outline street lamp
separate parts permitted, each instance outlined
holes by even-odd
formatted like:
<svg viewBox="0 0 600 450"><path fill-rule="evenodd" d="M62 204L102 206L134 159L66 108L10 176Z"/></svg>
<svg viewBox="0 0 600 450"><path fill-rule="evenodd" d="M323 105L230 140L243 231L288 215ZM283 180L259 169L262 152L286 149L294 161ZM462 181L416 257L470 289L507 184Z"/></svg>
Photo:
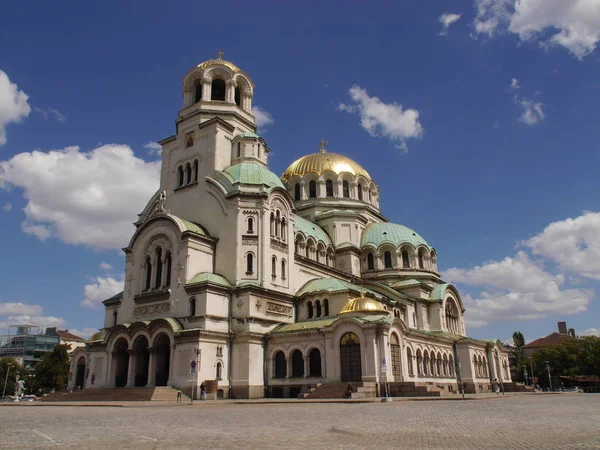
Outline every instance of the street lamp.
<svg viewBox="0 0 600 450"><path fill-rule="evenodd" d="M7 364L7 374L6 374L4 386L3 391L2 399L4 399L6 390L8 377L10 369L15 367L11 364Z"/></svg>
<svg viewBox="0 0 600 450"><path fill-rule="evenodd" d="M549 361L545 361L547 368L549 380L549 386L550 392L552 392L552 388L551 373L549 363Z"/></svg>
<svg viewBox="0 0 600 450"><path fill-rule="evenodd" d="M536 392L535 381L535 377L534 375L532 361L532 357L528 357L530 364L530 368L531 376L533 387L534 393Z"/></svg>

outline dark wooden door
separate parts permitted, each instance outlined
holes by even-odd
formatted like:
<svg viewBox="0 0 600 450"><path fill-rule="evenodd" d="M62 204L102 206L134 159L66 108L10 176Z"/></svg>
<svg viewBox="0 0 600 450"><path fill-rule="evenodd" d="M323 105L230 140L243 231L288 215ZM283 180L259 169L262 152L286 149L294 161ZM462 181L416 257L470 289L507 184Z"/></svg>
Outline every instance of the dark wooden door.
<svg viewBox="0 0 600 450"><path fill-rule="evenodd" d="M401 378L401 373L400 350L400 346L392 343L391 347L392 369L392 373L395 381L399 381Z"/></svg>
<svg viewBox="0 0 600 450"><path fill-rule="evenodd" d="M361 357L360 344L348 344L340 346L341 364L341 382L358 382L362 381Z"/></svg>

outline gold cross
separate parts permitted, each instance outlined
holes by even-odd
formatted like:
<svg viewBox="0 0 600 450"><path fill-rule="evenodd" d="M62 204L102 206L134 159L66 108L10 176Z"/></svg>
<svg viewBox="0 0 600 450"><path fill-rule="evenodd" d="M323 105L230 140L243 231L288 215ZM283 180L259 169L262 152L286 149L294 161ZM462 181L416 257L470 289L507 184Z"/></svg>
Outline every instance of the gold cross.
<svg viewBox="0 0 600 450"><path fill-rule="evenodd" d="M224 52L221 50L219 50L217 55L217 59L220 60L221 60L223 55L224 55Z"/></svg>
<svg viewBox="0 0 600 450"><path fill-rule="evenodd" d="M322 138L320 142L319 146L321 150L321 153L325 153L326 152L325 145L329 143Z"/></svg>

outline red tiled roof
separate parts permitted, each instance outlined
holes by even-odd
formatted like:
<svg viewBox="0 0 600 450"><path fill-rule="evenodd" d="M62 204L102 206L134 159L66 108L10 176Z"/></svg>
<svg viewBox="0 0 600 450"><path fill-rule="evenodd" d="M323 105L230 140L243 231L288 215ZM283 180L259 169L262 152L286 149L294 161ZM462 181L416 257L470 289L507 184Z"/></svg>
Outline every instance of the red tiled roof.
<svg viewBox="0 0 600 450"><path fill-rule="evenodd" d="M550 346L558 344L566 339L572 339L573 337L568 335L557 333L559 332L553 332L551 334L533 341L523 347L524 349L531 348L537 348L546 346Z"/></svg>
<svg viewBox="0 0 600 450"><path fill-rule="evenodd" d="M600 381L600 377L596 376L584 375L579 375L575 376L560 376L561 379L570 380L580 382L596 382Z"/></svg>
<svg viewBox="0 0 600 450"><path fill-rule="evenodd" d="M60 337L62 339L66 340L70 340L85 341L84 339L69 332L65 330L56 330L56 332Z"/></svg>

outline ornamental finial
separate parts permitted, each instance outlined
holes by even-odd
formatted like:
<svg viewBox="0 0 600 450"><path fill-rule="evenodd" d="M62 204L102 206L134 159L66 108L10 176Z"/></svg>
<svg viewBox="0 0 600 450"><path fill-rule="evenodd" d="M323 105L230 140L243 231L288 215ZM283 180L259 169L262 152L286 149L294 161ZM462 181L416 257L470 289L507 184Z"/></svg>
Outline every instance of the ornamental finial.
<svg viewBox="0 0 600 450"><path fill-rule="evenodd" d="M216 60L222 60L222 58L224 54L225 53L221 50L219 50L217 56Z"/></svg>
<svg viewBox="0 0 600 450"><path fill-rule="evenodd" d="M329 143L322 138L319 145L320 149L321 149L321 153L326 153L325 145Z"/></svg>

